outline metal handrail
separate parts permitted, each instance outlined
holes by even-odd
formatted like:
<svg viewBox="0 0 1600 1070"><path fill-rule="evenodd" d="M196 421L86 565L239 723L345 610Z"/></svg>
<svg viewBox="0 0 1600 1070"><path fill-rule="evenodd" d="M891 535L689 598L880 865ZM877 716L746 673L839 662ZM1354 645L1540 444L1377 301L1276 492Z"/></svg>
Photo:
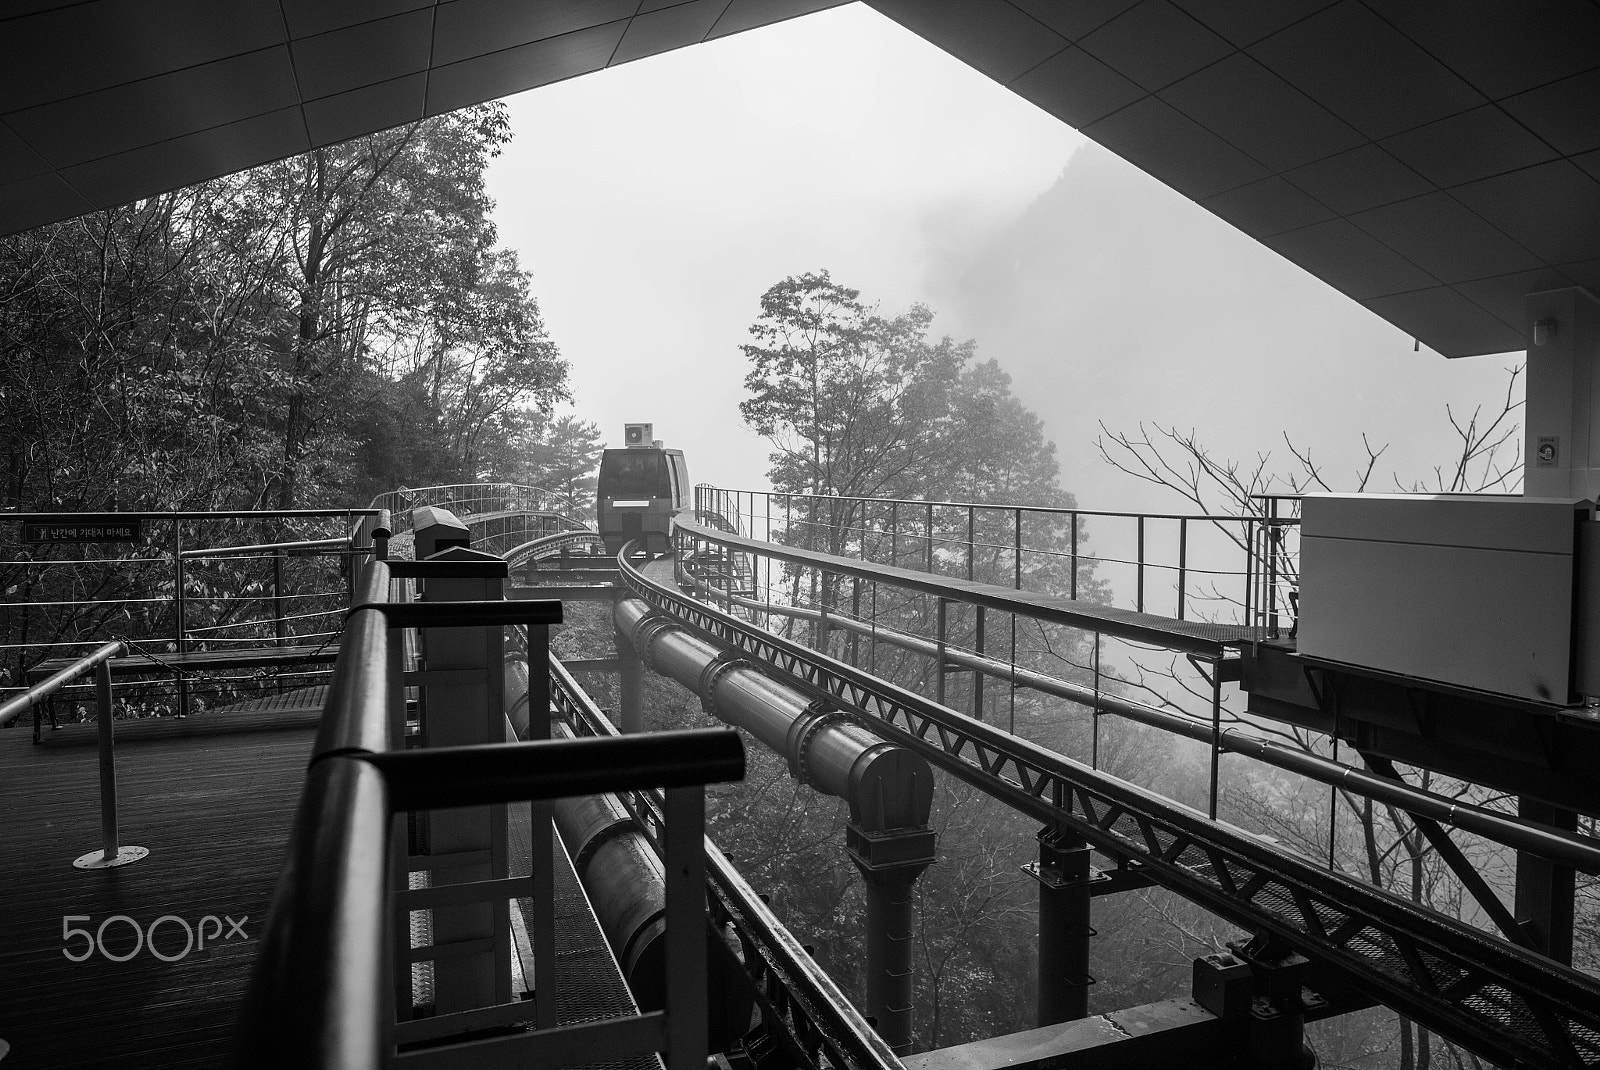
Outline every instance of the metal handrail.
<svg viewBox="0 0 1600 1070"><path fill-rule="evenodd" d="M357 550L367 548L354 546L354 535L316 540L300 540L250 545L208 548L194 548L181 551L179 556L186 560L220 558L298 550Z"/></svg>
<svg viewBox="0 0 1600 1070"><path fill-rule="evenodd" d="M121 641L114 641L105 644L37 684L28 687L0 705L0 727L4 727L21 714L89 672L104 664L124 651L126 644Z"/></svg>
<svg viewBox="0 0 1600 1070"><path fill-rule="evenodd" d="M744 751L735 731L714 729L600 741L541 741L406 751L400 744L394 714L399 682L389 628L437 616L429 625L480 625L518 615L527 620L551 615L544 603L506 603L488 615L484 603L389 604L390 568L383 560L369 562L357 586L290 839L287 864L264 929L258 960L241 1016L242 1065L379 1069L394 1053L395 1019L386 947L392 815L407 808L453 806L599 792L649 783L670 784L669 803L681 815L702 784L742 776Z"/></svg>
<svg viewBox="0 0 1600 1070"><path fill-rule="evenodd" d="M888 505L913 505L921 507L999 510L1008 511L1020 509L1024 512L1083 516L1204 521L1243 521L1246 517L1226 515L1136 512L1092 510L1066 506L1033 505L1003 502L970 502L960 501L815 494L799 492L769 491L754 491L700 484L698 488L721 494L740 494L811 500L857 502Z"/></svg>

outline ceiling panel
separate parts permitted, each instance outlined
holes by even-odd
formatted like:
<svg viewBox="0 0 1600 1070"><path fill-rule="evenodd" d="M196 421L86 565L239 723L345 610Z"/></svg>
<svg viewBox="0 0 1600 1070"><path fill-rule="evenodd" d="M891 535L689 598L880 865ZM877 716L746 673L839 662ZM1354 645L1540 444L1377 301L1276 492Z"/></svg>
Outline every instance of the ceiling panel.
<svg viewBox="0 0 1600 1070"><path fill-rule="evenodd" d="M1332 211L1279 176L1272 176L1201 201L1202 206L1252 236L1260 238L1331 219L1335 215Z"/></svg>
<svg viewBox="0 0 1600 1070"><path fill-rule="evenodd" d="M1569 161L1558 161L1490 178L1456 188L1452 193L1476 213L1509 234L1553 266L1589 259L1600 249L1600 184Z"/></svg>
<svg viewBox="0 0 1600 1070"><path fill-rule="evenodd" d="M1495 105L1485 105L1385 139L1381 144L1385 150L1432 183L1444 188L1552 160L1557 155L1555 150Z"/></svg>
<svg viewBox="0 0 1600 1070"><path fill-rule="evenodd" d="M1075 41L1099 28L1137 4L1141 0L1075 0L1067 4L1059 0L1011 0L1012 5L1021 10L1066 39Z"/></svg>
<svg viewBox="0 0 1600 1070"><path fill-rule="evenodd" d="M740 32L827 8L845 5L853 0L732 0L723 15L713 27L712 36L717 37Z"/></svg>
<svg viewBox="0 0 1600 1070"><path fill-rule="evenodd" d="M1082 128L1147 95L1144 90L1079 48L1073 46L1050 58L1009 84L1011 89L1075 128Z"/></svg>
<svg viewBox="0 0 1600 1070"><path fill-rule="evenodd" d="M1158 90L1191 74L1231 53L1233 46L1166 0L1145 0L1081 40L1080 44L1085 50L1148 90Z"/></svg>
<svg viewBox="0 0 1600 1070"><path fill-rule="evenodd" d="M421 72L304 104L303 109L307 132L312 145L334 144L362 134L385 129L422 118L425 113L427 76Z"/></svg>
<svg viewBox="0 0 1600 1070"><path fill-rule="evenodd" d="M603 68L615 51L626 28L624 20L511 48L434 69L429 78L427 111L431 116L482 101L501 97Z"/></svg>
<svg viewBox="0 0 1600 1070"><path fill-rule="evenodd" d="M294 73L286 47L279 46L16 112L6 118L12 130L57 167L64 167L222 125L230 121L295 105L298 101Z"/></svg>
<svg viewBox="0 0 1600 1070"><path fill-rule="evenodd" d="M1503 0L1367 0L1368 6L1491 99L1498 99L1595 67L1600 61L1600 8L1589 0L1538 0L1536 4L1508 3ZM1562 32L1552 35L1549 25L1558 23Z"/></svg>
<svg viewBox="0 0 1600 1070"><path fill-rule="evenodd" d="M692 0L649 12L643 11L631 20L611 61L615 63L628 62L704 41L726 6L726 0Z"/></svg>
<svg viewBox="0 0 1600 1070"><path fill-rule="evenodd" d="M435 49L432 63L442 66L544 39L626 19L637 11L638 0L546 0L540 3L528 3L523 0L453 0L439 5L436 15Z"/></svg>
<svg viewBox="0 0 1600 1070"><path fill-rule="evenodd" d="M1416 292L1375 298L1361 302L1368 308L1447 357L1473 355L1484 352L1500 352L1522 348L1526 344L1521 330L1504 323L1450 288L1439 287Z"/></svg>
<svg viewBox="0 0 1600 1070"><path fill-rule="evenodd" d="M1087 134L1138 166L1194 199L1202 199L1268 176L1268 169L1157 98L1147 97L1084 129Z"/></svg>
<svg viewBox="0 0 1600 1070"><path fill-rule="evenodd" d="M290 36L296 38L308 37L363 23L372 22L409 11L434 7L435 0L341 0L333 4L325 0L280 0Z"/></svg>
<svg viewBox="0 0 1600 1070"><path fill-rule="evenodd" d="M1563 154L1573 154L1600 148L1600 125L1594 118L1600 111L1600 70L1592 70L1504 100L1500 103L1508 113Z"/></svg>
<svg viewBox="0 0 1600 1070"><path fill-rule="evenodd" d="M1414 199L1398 202L1350 217L1355 224L1393 250L1404 250L1406 257L1442 281L1451 283L1533 269L1541 264L1538 257L1481 219L1446 192L1435 192Z"/></svg>
<svg viewBox="0 0 1600 1070"><path fill-rule="evenodd" d="M419 10L297 41L291 45L301 93L307 99L323 98L427 69L432 46L433 11Z"/></svg>
<svg viewBox="0 0 1600 1070"><path fill-rule="evenodd" d="M225 4L207 0L97 0L6 22L0 35L0 98L7 112L283 43L284 25L276 0L234 0Z"/></svg>
<svg viewBox="0 0 1600 1070"><path fill-rule="evenodd" d="M0 228L7 234L27 229L70 215L80 215L99 207L84 197L57 174L48 173L0 184Z"/></svg>
<svg viewBox="0 0 1600 1070"><path fill-rule="evenodd" d="M1525 298L1529 293L1568 288L1575 284L1575 280L1563 272L1548 267L1537 270L1458 283L1453 289L1509 326L1520 329L1526 317Z"/></svg>
<svg viewBox="0 0 1600 1070"><path fill-rule="evenodd" d="M1428 288L1439 284L1439 280L1346 220L1335 220L1285 232L1263 239L1265 244L1362 303L1373 297Z"/></svg>
<svg viewBox="0 0 1600 1070"><path fill-rule="evenodd" d="M0 121L0 186L51 171L51 166L29 145L9 129L4 123Z"/></svg>
<svg viewBox="0 0 1600 1070"><path fill-rule="evenodd" d="M1332 5L1335 0L1173 0L1177 5L1234 45L1242 48L1286 28L1316 12Z"/></svg>
<svg viewBox="0 0 1600 1070"><path fill-rule="evenodd" d="M277 159L310 149L298 106L118 154L63 169L61 175L94 204L118 205L138 198L151 189L170 189L237 171L260 161L265 150L267 159Z"/></svg>
<svg viewBox="0 0 1600 1070"><path fill-rule="evenodd" d="M1285 178L1338 213L1348 214L1423 194L1433 188L1425 179L1380 148L1370 144L1285 172Z"/></svg>
<svg viewBox="0 0 1600 1070"><path fill-rule="evenodd" d="M1005 0L875 0L873 7L1001 83L1007 83L1067 47L1068 41Z"/></svg>
<svg viewBox="0 0 1600 1070"><path fill-rule="evenodd" d="M1364 144L1364 136L1243 53L1236 53L1161 91L1161 98L1262 163L1279 172Z"/></svg>
<svg viewBox="0 0 1600 1070"><path fill-rule="evenodd" d="M1248 51L1276 73L1297 86L1370 138L1380 138L1481 105L1485 98L1445 66L1355 0L1345 0L1251 46Z"/></svg>

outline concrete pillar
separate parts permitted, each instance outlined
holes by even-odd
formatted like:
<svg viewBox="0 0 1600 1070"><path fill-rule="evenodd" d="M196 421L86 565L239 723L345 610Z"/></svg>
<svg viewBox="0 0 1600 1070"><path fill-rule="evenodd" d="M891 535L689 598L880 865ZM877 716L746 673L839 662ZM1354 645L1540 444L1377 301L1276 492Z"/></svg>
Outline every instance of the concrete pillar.
<svg viewBox="0 0 1600 1070"><path fill-rule="evenodd" d="M1579 499L1600 497L1600 302L1579 287L1531 293L1526 296L1527 328L1525 491L1526 496Z"/></svg>
<svg viewBox="0 0 1600 1070"><path fill-rule="evenodd" d="M504 646L501 628L421 628L423 727L427 747L454 746L506 741L503 683ZM436 1015L510 1002L510 923L506 900L440 906L433 908L433 943L439 946L490 939L490 950L440 957L434 961ZM503 805L437 810L424 815L430 856L482 853L486 861L432 870L432 886L504 878L509 873L506 809ZM502 577L434 577L426 579L423 602L500 599L503 595ZM430 517L428 527L417 529L417 550L447 542L447 548L432 554L430 560L499 562L497 557L450 543L460 523L445 513L444 518Z"/></svg>

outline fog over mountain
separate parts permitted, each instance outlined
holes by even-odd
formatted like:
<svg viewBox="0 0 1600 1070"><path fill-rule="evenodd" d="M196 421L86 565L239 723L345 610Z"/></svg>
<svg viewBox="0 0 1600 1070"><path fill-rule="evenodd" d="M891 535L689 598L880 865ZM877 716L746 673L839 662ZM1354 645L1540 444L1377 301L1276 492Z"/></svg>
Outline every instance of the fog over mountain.
<svg viewBox="0 0 1600 1070"><path fill-rule="evenodd" d="M1276 468L1292 467L1283 431L1311 450L1344 485L1352 482L1361 453L1361 432L1391 446L1370 489L1394 489L1388 473L1397 470L1409 483L1453 456L1445 405L1499 411L1508 367L1520 362L1521 354L1447 361L1349 299L1111 153L1091 143L1076 152L1056 182L1010 223L976 237L969 225L927 243L943 252L930 266L926 289L944 332L978 339L980 355L996 357L1013 376L1017 393L1040 414L1059 451L1064 483L1089 508L1179 508L1178 500L1110 470L1093 449L1101 421L1114 430L1135 431L1140 420L1197 429L1216 456L1243 459L1272 450Z"/></svg>

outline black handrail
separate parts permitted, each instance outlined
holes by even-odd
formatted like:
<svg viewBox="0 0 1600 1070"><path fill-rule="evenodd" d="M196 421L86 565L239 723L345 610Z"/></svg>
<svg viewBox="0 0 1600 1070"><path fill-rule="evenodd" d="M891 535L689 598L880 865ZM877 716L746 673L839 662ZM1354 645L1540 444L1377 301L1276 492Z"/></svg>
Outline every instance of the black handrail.
<svg viewBox="0 0 1600 1070"><path fill-rule="evenodd" d="M310 768L290 836L287 864L275 892L254 974L241 1012L238 1059L242 1066L379 1069L394 1051L395 1029L387 905L394 814L405 810L589 794L649 785L679 787L736 779L743 776L743 745L732 730L712 729L603 740L545 741L401 751L390 715L396 676L389 630L400 619L433 627L484 626L491 621L559 621L559 604L511 603L490 614L493 605L477 604L466 614L448 603L401 608L387 604L391 571L386 561L374 560L364 570L345 630Z"/></svg>

